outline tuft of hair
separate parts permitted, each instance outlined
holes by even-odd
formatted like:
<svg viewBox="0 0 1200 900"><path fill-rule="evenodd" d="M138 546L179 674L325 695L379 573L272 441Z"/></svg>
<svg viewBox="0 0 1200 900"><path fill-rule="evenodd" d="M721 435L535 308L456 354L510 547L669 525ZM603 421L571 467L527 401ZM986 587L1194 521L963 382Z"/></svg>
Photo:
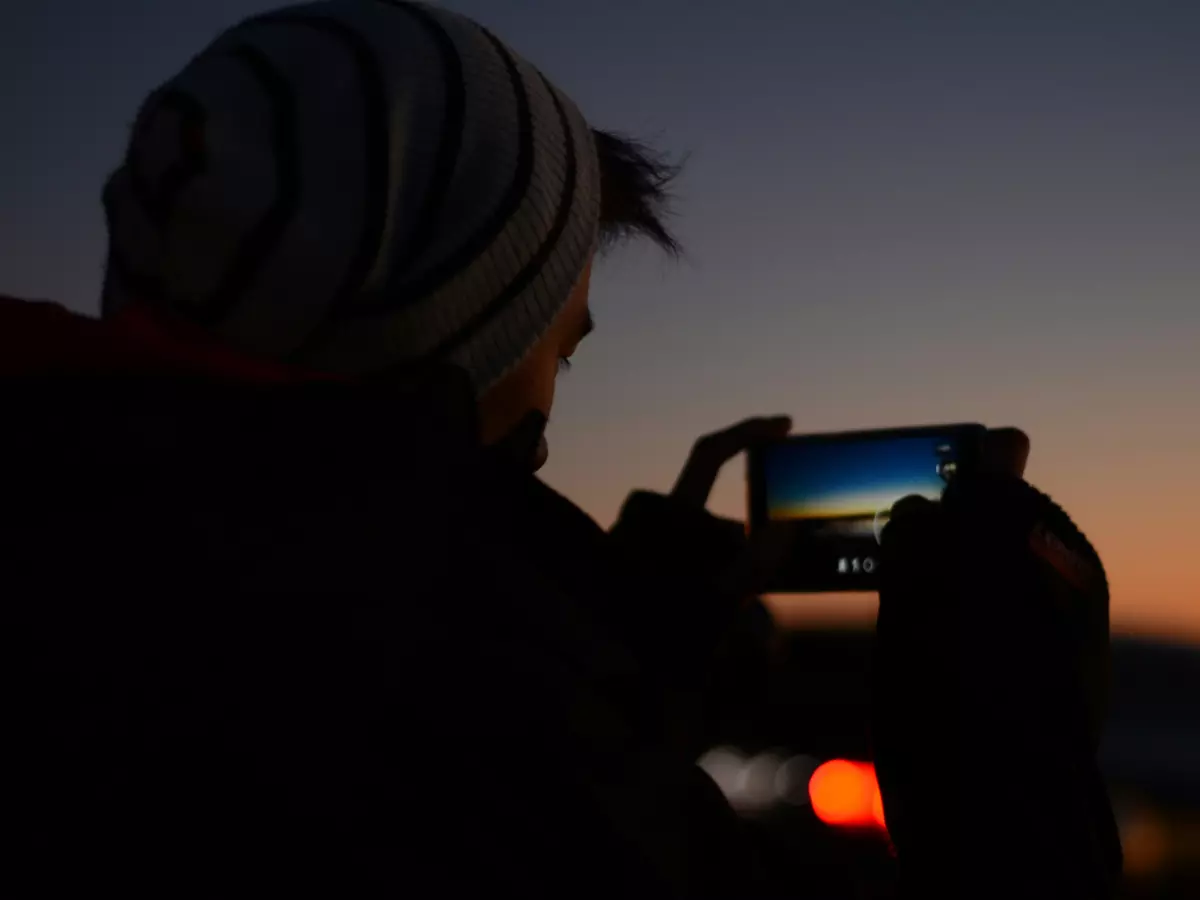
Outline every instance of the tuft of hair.
<svg viewBox="0 0 1200 900"><path fill-rule="evenodd" d="M602 248L607 249L624 240L634 237L647 237L672 256L678 256L681 251L680 244L665 223L671 214L672 186L683 167L643 143L620 134L593 129L599 161L601 190L600 236Z"/></svg>

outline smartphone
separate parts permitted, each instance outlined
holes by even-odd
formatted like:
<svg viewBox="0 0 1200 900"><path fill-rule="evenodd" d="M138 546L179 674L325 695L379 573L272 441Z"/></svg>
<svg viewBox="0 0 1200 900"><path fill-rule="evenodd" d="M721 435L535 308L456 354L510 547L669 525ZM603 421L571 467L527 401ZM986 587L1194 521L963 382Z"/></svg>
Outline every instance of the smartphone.
<svg viewBox="0 0 1200 900"><path fill-rule="evenodd" d="M795 532L794 548L766 591L774 593L878 591L881 536L896 501L915 494L937 502L951 478L977 464L986 428L978 424L951 424L947 425L793 436L749 449L747 460L748 524L751 535L769 523L782 525Z"/></svg>

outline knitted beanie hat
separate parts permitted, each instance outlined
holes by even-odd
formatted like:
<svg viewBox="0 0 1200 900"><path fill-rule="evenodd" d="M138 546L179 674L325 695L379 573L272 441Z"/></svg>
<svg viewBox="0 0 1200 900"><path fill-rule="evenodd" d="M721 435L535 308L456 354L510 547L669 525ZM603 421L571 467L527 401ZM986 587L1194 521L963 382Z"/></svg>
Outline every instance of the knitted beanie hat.
<svg viewBox="0 0 1200 900"><path fill-rule="evenodd" d="M464 367L480 393L522 360L564 305L597 244L600 194L596 149L591 130L572 102L482 26L444 9L396 0L330 0L293 6L245 21L223 34L147 100L139 113L125 159L104 189L110 242L103 311L108 316L134 300L202 326L226 345L248 354L350 377L374 375L434 360Z"/></svg>

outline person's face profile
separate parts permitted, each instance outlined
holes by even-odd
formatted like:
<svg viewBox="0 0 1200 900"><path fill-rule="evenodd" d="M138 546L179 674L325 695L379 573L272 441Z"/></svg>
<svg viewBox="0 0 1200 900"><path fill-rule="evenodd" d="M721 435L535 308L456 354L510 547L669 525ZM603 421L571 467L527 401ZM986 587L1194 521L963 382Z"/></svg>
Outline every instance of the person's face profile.
<svg viewBox="0 0 1200 900"><path fill-rule="evenodd" d="M591 265L589 261L569 299L544 335L520 364L479 399L479 410L482 441L488 446L507 440L513 441L516 454L527 460L534 471L541 468L548 459L549 448L544 432L553 405L557 378L570 364L570 360L593 327L588 301Z"/></svg>

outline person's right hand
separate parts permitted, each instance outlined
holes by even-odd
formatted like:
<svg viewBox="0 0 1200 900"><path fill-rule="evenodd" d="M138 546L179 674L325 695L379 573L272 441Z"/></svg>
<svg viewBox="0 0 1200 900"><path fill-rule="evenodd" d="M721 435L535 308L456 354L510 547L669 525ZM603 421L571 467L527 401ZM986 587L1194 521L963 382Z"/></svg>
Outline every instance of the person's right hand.
<svg viewBox="0 0 1200 900"><path fill-rule="evenodd" d="M908 890L966 896L1106 896L1119 868L1119 847L1107 799L1095 768L1095 755L1107 703L1108 595L1102 567L1092 547L1061 510L1021 479L1029 444L1020 432L1008 429L989 434L982 472L957 477L940 504L912 498L897 505L883 536L880 602L872 680L872 729L876 764L888 827ZM1050 565L1039 544L1037 524L1049 525L1088 577Z"/></svg>

